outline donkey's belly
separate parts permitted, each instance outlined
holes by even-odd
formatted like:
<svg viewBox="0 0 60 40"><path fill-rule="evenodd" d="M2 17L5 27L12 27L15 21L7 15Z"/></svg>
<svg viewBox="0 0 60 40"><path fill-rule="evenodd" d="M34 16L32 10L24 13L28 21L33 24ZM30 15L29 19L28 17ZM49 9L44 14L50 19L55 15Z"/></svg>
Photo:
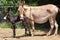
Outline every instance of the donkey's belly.
<svg viewBox="0 0 60 40"><path fill-rule="evenodd" d="M48 21L48 17L42 17L44 18L40 18L34 19L34 22L41 24L47 22Z"/></svg>

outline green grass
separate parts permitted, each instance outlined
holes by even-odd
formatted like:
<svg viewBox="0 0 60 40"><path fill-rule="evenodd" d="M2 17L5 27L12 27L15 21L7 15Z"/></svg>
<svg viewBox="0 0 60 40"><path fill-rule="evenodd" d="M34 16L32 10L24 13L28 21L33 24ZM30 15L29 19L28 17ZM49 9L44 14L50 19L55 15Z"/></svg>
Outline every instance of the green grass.
<svg viewBox="0 0 60 40"><path fill-rule="evenodd" d="M33 6L37 6L38 5L36 1L35 3L27 3L27 5Z"/></svg>
<svg viewBox="0 0 60 40"><path fill-rule="evenodd" d="M4 21L6 22L1 22L0 24L0 28L10 28L12 26L11 23Z"/></svg>
<svg viewBox="0 0 60 40"><path fill-rule="evenodd" d="M8 21L3 21L5 22L0 22L0 28L11 28L12 26L12 24ZM21 23L17 23L16 26L18 28L22 26L22 24Z"/></svg>

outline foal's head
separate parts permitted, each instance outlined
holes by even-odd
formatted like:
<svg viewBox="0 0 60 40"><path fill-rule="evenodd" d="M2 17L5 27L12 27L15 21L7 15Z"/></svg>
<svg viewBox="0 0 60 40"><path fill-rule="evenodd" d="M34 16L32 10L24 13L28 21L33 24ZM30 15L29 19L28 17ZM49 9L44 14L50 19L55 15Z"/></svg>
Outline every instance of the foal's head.
<svg viewBox="0 0 60 40"><path fill-rule="evenodd" d="M5 20L10 17L9 15L9 11L11 10L8 9L4 11L4 18Z"/></svg>

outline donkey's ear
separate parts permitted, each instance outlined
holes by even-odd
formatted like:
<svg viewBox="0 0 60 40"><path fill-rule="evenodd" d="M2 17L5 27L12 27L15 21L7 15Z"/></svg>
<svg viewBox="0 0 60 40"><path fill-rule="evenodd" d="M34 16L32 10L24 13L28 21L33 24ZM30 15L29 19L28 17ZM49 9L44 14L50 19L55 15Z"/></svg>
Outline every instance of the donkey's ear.
<svg viewBox="0 0 60 40"><path fill-rule="evenodd" d="M24 4L19 1L16 3L20 6L21 6L23 5Z"/></svg>
<svg viewBox="0 0 60 40"><path fill-rule="evenodd" d="M25 7L24 9L25 13L27 10Z"/></svg>
<svg viewBox="0 0 60 40"><path fill-rule="evenodd" d="M19 5L24 6L25 5L25 1L23 1L19 3L21 4Z"/></svg>
<svg viewBox="0 0 60 40"><path fill-rule="evenodd" d="M23 1L23 6L25 3L25 1Z"/></svg>

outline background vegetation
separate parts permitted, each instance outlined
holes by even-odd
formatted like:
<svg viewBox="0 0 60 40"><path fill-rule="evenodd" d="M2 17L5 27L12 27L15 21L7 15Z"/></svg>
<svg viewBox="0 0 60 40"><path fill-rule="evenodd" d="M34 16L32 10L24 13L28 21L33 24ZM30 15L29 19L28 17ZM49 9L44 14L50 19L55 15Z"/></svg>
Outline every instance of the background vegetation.
<svg viewBox="0 0 60 40"><path fill-rule="evenodd" d="M14 6L9 8L11 8L11 11L13 16L17 16L18 14L18 10L17 12L18 7L17 2L20 1L20 2L25 1L26 4L29 5L35 6L47 4L54 4L58 6L59 8L60 6L60 0L0 0L0 27L3 28L7 28L12 26L12 25L8 20L4 21L3 20L3 13L4 9L8 8L8 6ZM17 27L20 27L21 25L21 23L19 23L18 22ZM4 7L5 6L7 7Z"/></svg>

